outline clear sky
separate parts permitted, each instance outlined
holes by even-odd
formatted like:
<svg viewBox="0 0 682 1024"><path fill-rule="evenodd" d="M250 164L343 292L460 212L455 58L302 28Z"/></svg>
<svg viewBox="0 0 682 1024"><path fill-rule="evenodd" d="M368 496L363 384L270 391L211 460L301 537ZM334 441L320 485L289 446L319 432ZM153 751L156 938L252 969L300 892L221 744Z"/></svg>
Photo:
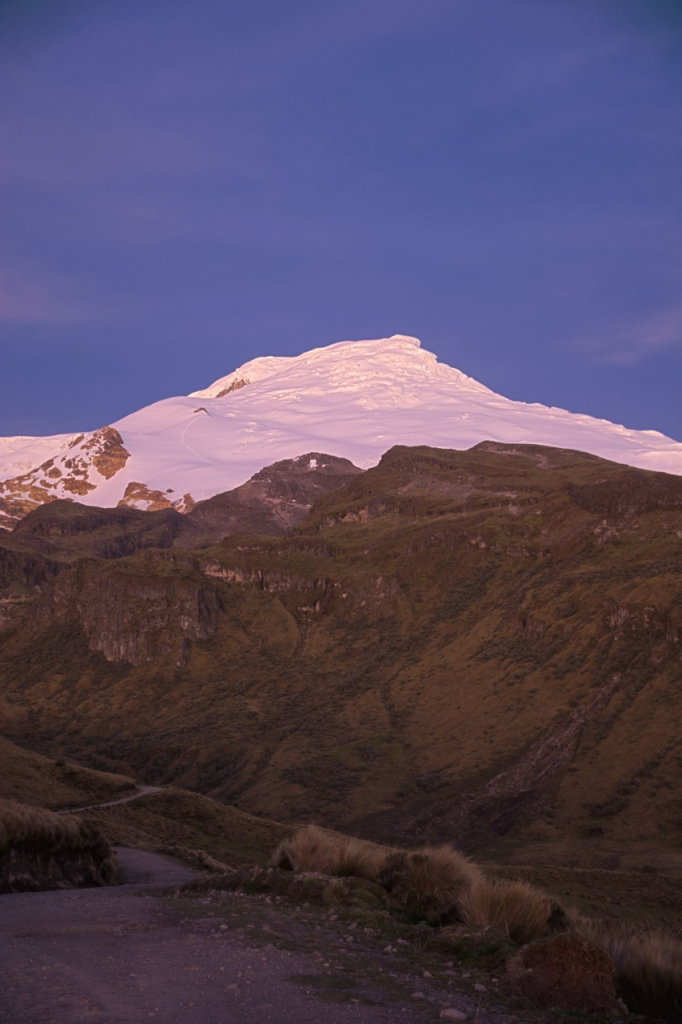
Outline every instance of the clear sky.
<svg viewBox="0 0 682 1024"><path fill-rule="evenodd" d="M510 398L555 405L682 438L682 4L677 0L1 0L0 19L0 435L93 429L159 399L196 390L256 355L291 354L340 340L410 333L446 361Z"/></svg>

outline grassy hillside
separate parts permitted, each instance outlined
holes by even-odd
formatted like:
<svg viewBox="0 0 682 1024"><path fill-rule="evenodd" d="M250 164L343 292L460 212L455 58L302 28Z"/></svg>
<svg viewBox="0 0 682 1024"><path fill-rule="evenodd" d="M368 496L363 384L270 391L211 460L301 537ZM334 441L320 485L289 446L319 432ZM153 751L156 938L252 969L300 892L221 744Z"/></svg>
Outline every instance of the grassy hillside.
<svg viewBox="0 0 682 1024"><path fill-rule="evenodd" d="M150 795L126 804L89 810L87 816L113 844L161 852L171 852L200 867L204 866L201 855L231 866L265 865L279 842L291 832L291 827L268 819L255 817L196 793L171 788L163 792Z"/></svg>
<svg viewBox="0 0 682 1024"><path fill-rule="evenodd" d="M30 805L51 809L81 806L118 799L134 791L135 783L132 778L121 775L102 772L86 768L67 758L49 758L19 746L4 737L0 737L0 799L17 801Z"/></svg>
<svg viewBox="0 0 682 1024"><path fill-rule="evenodd" d="M98 768L192 789L281 820L313 819L405 841L448 837L477 852L504 841L573 842L577 851L599 844L646 842L675 848L682 838L682 808L678 797L681 759L682 479L635 470L572 451L485 443L468 452L395 448L376 467L320 500L286 539L237 535L205 551L152 551L115 561L82 560L6 621L0 656L0 681L6 702L30 716L35 742L48 753L60 748Z"/></svg>

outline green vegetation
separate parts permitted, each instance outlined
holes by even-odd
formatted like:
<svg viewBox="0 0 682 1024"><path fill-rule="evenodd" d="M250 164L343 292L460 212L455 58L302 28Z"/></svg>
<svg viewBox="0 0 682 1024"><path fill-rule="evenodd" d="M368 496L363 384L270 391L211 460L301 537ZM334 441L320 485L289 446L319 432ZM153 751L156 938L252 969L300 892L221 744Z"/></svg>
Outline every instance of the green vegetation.
<svg viewBox="0 0 682 1024"><path fill-rule="evenodd" d="M444 842L454 835L465 850L478 855L502 841L572 843L579 863L599 865L596 852L606 845L680 848L682 822L674 793L679 781L682 726L680 687L682 484L678 478L631 469L578 453L530 446L485 445L465 453L423 448L393 448L376 467L320 499L305 519L285 538L237 534L208 549L152 549L115 560L82 559L33 598L15 605L1 629L0 680L6 705L24 716L13 735L55 759L66 754L93 768L196 791L271 818L319 821L391 843ZM557 757L546 757L536 775L528 753L544 740ZM495 779L516 772L516 789L496 796Z"/></svg>
<svg viewBox="0 0 682 1024"><path fill-rule="evenodd" d="M131 777L87 769L65 757L49 758L26 749L0 736L0 799L10 799L51 809L89 805L95 803L118 799L134 791L135 783Z"/></svg>
<svg viewBox="0 0 682 1024"><path fill-rule="evenodd" d="M291 833L291 827L271 820L253 816L195 793L171 788L163 792L151 794L129 803L88 810L88 818L94 821L111 843L175 855L200 867L207 867L209 858L224 865L240 866L267 863L274 846Z"/></svg>

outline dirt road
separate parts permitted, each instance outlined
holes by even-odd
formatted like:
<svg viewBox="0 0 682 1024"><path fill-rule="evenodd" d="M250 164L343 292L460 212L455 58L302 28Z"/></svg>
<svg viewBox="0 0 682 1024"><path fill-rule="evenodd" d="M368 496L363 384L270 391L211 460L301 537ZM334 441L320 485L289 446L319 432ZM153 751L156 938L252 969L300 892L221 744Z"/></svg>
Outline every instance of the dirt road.
<svg viewBox="0 0 682 1024"><path fill-rule="evenodd" d="M277 938L278 911L262 908L239 905L231 915L196 912L184 902L138 894L147 886L177 885L194 876L192 870L154 854L128 850L119 850L125 885L109 888L12 894L0 897L0 1021L4 1024L136 1024L153 1020L167 1024L341 1024L393 1024L397 1021L438 1022L443 1003L410 1001L410 991L385 985L366 977L358 981L346 967L332 972L327 952L303 953L283 947Z"/></svg>
<svg viewBox="0 0 682 1024"><path fill-rule="evenodd" d="M163 791L163 787L138 785L134 793L121 798L103 803L98 803L80 807L59 810L55 813L62 814L80 813L97 808L104 808L129 803L147 795L158 793Z"/></svg>

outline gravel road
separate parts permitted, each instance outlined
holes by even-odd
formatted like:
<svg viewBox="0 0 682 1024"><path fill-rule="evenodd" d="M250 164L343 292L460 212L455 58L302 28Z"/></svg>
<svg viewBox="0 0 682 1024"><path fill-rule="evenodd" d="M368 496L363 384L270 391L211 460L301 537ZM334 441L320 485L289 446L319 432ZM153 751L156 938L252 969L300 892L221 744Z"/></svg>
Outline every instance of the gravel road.
<svg viewBox="0 0 682 1024"><path fill-rule="evenodd" d="M378 979L355 983L352 972L332 972L324 955L278 948L276 912L268 910L270 925L261 917L256 924L244 923L244 914L258 918L258 908L242 907L227 925L212 912L192 913L184 902L139 894L146 886L173 886L189 880L195 872L160 856L135 850L118 849L125 884L117 887L3 895L0 900L0 1021L4 1024L137 1024L153 1020L168 1024L318 1024L393 1024L397 1021L432 1022L439 1020L441 1006L410 1002L409 991L385 991Z"/></svg>
<svg viewBox="0 0 682 1024"><path fill-rule="evenodd" d="M58 814L66 814L79 813L98 808L104 808L129 803L147 795L155 794L163 791L164 787L139 785L133 793L121 798L103 803L93 804L85 806L60 810L57 811Z"/></svg>

